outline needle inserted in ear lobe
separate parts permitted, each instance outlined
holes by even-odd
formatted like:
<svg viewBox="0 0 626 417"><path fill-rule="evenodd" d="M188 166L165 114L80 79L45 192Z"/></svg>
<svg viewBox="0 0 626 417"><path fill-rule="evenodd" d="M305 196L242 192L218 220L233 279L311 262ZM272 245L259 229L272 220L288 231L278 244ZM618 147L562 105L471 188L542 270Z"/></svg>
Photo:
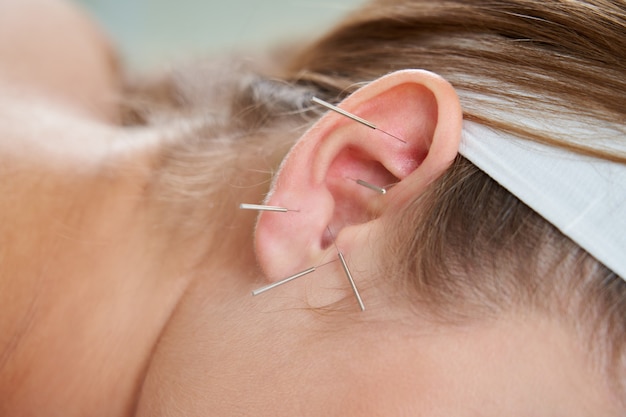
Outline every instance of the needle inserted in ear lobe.
<svg viewBox="0 0 626 417"><path fill-rule="evenodd" d="M361 311L365 311L365 307L355 282L348 267L343 254L339 249L335 241L332 231L330 230L330 226L327 226L327 229L331 237L338 254L338 259L340 260L343 269L349 281L358 303Z"/></svg>
<svg viewBox="0 0 626 417"><path fill-rule="evenodd" d="M281 280L252 291L252 295L255 296L263 293L279 286L316 271L319 268L337 261L334 260L317 266L311 267L305 270L285 278Z"/></svg>
<svg viewBox="0 0 626 417"><path fill-rule="evenodd" d="M312 101L315 103L323 106L330 110L340 114L351 119L368 127L374 130L377 130L401 142L406 144L406 141L388 132L381 129L374 124L362 118L329 103L316 97L312 97Z"/></svg>
<svg viewBox="0 0 626 417"><path fill-rule="evenodd" d="M349 178L349 179L354 181L358 184L360 185L383 195L387 193L386 189L367 182L363 180Z"/></svg>
<svg viewBox="0 0 626 417"><path fill-rule="evenodd" d="M345 273L349 281L356 298L360 307L361 311L365 311L365 307L362 300L353 278L348 268L347 264L343 255L341 252L338 252L338 257L341 263Z"/></svg>
<svg viewBox="0 0 626 417"><path fill-rule="evenodd" d="M265 211L280 212L288 212L290 211L297 212L300 210L291 210L283 207L263 205L251 204L242 203L239 206L240 209L249 210Z"/></svg>
<svg viewBox="0 0 626 417"><path fill-rule="evenodd" d="M255 296L270 290L274 288L306 275L311 273L315 271L317 267L312 267L305 270L290 276L284 279L260 288L256 290L252 291L252 295Z"/></svg>

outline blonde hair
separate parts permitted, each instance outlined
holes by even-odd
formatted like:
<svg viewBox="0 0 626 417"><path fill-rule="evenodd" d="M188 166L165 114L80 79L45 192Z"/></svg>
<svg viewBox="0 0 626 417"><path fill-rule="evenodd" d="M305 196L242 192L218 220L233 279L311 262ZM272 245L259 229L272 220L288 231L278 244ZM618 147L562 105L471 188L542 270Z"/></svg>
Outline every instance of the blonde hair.
<svg viewBox="0 0 626 417"><path fill-rule="evenodd" d="M164 111L132 111L133 121L152 117L158 120L169 114L188 117L204 110L217 94L222 107L229 103L227 113L215 116L222 136L240 139L223 142L221 157L238 152L252 160L250 149L262 153L275 164L290 142L284 126L292 126L291 139L316 117L306 103L312 93L331 101L340 99L361 84L398 69L421 68L438 73L452 83L461 97L465 118L521 136L625 164L626 156L608 152L593 137L575 138L517 123L541 111L555 120L580 118L597 125L623 126L626 119L626 7L623 1L507 0L485 2L413 0L380 0L355 13L330 33L303 50L290 55L284 65L262 71L264 76L242 66L237 73L228 68L230 88L197 89L198 79L213 78L215 72L197 71L201 75L169 78L158 91ZM427 306L433 317L449 321L494 317L506 311L525 309L542 312L576 329L602 363L620 398L626 398L626 283L465 159L459 155L449 170L397 218L397 225L389 234L387 276L415 302ZM194 140L168 154L173 161L192 160L198 165L172 177L177 185L207 164L207 146ZM152 100L148 90L135 89L132 96ZM279 133L283 139L276 154L274 135Z"/></svg>

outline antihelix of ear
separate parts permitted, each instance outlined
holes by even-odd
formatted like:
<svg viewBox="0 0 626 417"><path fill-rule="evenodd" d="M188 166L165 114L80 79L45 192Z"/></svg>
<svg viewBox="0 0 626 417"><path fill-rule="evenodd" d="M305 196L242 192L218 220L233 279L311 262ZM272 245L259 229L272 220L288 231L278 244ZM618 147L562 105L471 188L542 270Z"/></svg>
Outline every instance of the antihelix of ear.
<svg viewBox="0 0 626 417"><path fill-rule="evenodd" d="M381 129L371 122L327 102L316 97L312 97L312 102L322 106L340 115L348 118L372 129L380 131L386 135L406 144L407 142L399 137ZM394 185L381 186L373 184L361 179L347 178L350 180L354 181L359 185L369 189L375 192L383 195L387 193L388 188Z"/></svg>

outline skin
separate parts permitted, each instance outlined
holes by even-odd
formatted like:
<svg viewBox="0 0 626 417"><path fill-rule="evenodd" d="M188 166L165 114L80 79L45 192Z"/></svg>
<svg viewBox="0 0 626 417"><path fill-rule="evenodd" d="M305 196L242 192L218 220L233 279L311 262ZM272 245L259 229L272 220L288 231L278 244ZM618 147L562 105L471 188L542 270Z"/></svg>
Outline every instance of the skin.
<svg viewBox="0 0 626 417"><path fill-rule="evenodd" d="M261 216L254 238L255 213L239 213L229 229L222 222L239 202L260 202L265 189L261 185L221 196L227 209L213 210L202 234L188 239L170 228L156 227L179 213L165 213L149 190L155 180L156 154L165 145L164 132L141 128L129 131L115 125L116 109L112 100L121 84L105 40L82 14L60 1L4 1L1 6L26 23L38 18L27 7L34 7L71 34L54 31L36 39L42 53L17 53L0 44L0 168L3 178L0 211L0 303L3 317L0 327L0 415L219 415L316 416L320 415L405 416L566 416L617 415L611 393L579 343L574 329L536 313L512 313L493 319L448 326L428 320L373 273L380 261L378 243L391 216L427 183L416 179L432 177L446 167L455 151L453 142L414 143L411 153L418 164L384 165L403 182L388 201L353 197L358 210L378 212L376 220L348 227L336 219L337 243L348 256L368 308L360 313L338 262L321 267L314 274L259 297L250 297L250 290L322 260L335 260L336 249L326 243L325 228L303 223L297 231L313 237L282 252L262 251L268 242L298 241L288 222L303 218ZM293 176L293 168L314 154L305 181L344 169L333 164L354 135L354 127L330 115L301 139L279 175ZM414 73L381 81L374 88L354 96L345 105L367 114L374 100L392 98L395 85L418 82L430 90L414 89L429 109L453 105L454 96L438 78ZM77 37L85 41L55 51L83 75L78 79L65 79L62 70L22 72L18 68L45 68L50 47ZM278 176L270 202L284 202L292 192ZM13 43L33 45L35 32L14 29ZM437 133L449 138L458 127L456 118L441 126ZM323 217L326 204L319 203L309 218ZM334 200L346 190L332 185L328 192ZM317 310L332 304L337 311ZM197 213L209 210L199 202ZM434 149L424 158L423 147Z"/></svg>

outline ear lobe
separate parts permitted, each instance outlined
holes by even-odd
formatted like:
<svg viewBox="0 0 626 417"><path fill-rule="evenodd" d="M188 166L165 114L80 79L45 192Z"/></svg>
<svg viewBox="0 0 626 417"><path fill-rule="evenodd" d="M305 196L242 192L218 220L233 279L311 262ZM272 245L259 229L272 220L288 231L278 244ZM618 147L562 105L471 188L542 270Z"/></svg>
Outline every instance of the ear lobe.
<svg viewBox="0 0 626 417"><path fill-rule="evenodd" d="M422 70L406 70L389 74L360 89L338 106L368 121L406 142L398 140L378 129L372 129L334 112L329 112L300 139L283 162L266 204L286 207L293 210L286 213L262 213L257 224L255 243L259 263L271 282L331 259L337 252L331 247L332 237L349 228L369 228L368 223L386 212L395 211L416 197L433 180L444 172L457 154L462 125L462 114L458 98L452 86L437 75ZM384 195L365 186L363 182L383 188L387 191ZM350 242L343 239L341 243L342 247L349 246Z"/></svg>

